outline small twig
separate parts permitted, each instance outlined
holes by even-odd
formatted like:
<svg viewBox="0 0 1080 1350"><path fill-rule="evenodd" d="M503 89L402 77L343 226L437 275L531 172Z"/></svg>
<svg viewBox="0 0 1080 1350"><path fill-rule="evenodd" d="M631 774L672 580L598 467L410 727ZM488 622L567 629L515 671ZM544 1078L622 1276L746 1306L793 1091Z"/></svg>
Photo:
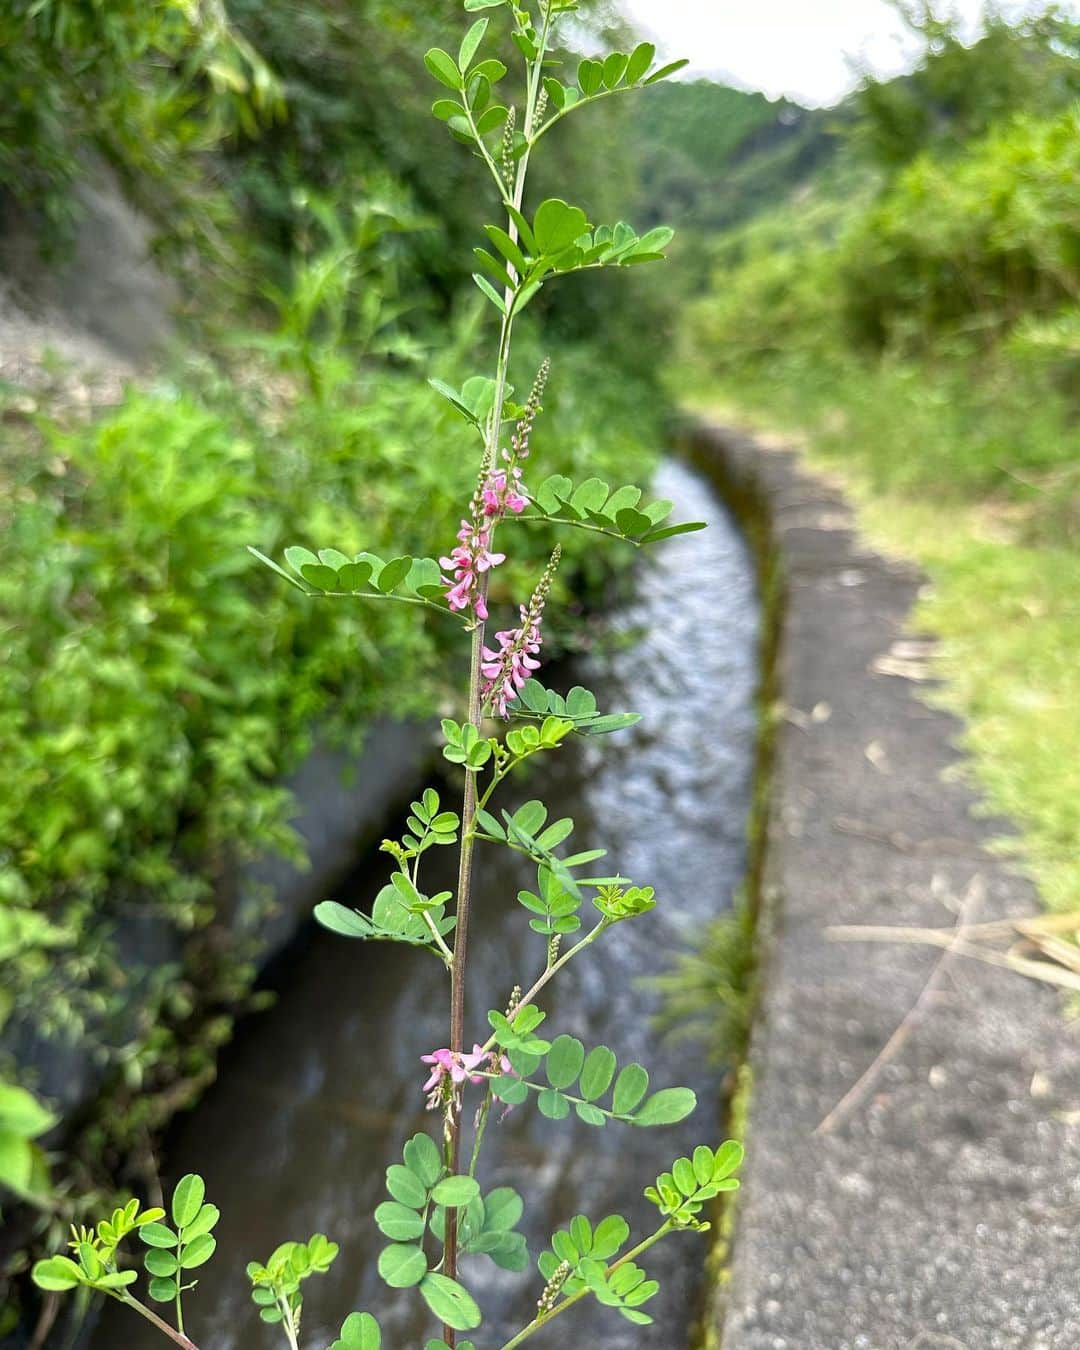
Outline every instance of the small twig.
<svg viewBox="0 0 1080 1350"><path fill-rule="evenodd" d="M1029 936L1061 932L1080 931L1080 911L1065 914L1009 918L964 925L959 931L963 938L989 939L996 937L1006 937L1014 933ZM824 930L831 939L844 941L894 938L899 934L920 934L919 940L936 941L941 937L951 937L956 930L952 928L928 928L876 925L835 925Z"/></svg>
<svg viewBox="0 0 1080 1350"><path fill-rule="evenodd" d="M119 1295L114 1295L120 1302L131 1308L151 1324L164 1335L185 1350L198 1350L197 1346L183 1333L173 1328L155 1313L125 1291Z"/></svg>
<svg viewBox="0 0 1080 1350"><path fill-rule="evenodd" d="M1056 930L1071 931L1078 927L1077 916L1065 916L1050 916L1045 920L997 921L980 925L963 925L953 930L886 926L836 926L826 930L826 935L833 941L865 941L937 946L947 949L958 955L1002 968L1027 977L1080 992L1080 972L1060 958L1053 959L1054 945L1045 935ZM1021 956L1014 951L1002 952L970 938L1004 937L1015 932L1048 954L1051 959L1044 960Z"/></svg>
<svg viewBox="0 0 1080 1350"><path fill-rule="evenodd" d="M864 838L890 846L902 853L915 855L928 852L985 857L985 850L976 844L971 844L959 839L943 836L915 840L901 831L891 831L850 817L838 816L831 823L837 832Z"/></svg>
<svg viewBox="0 0 1080 1350"><path fill-rule="evenodd" d="M42 1350L59 1313L60 1301L57 1293L48 1293L43 1300L40 1312L30 1346L30 1350Z"/></svg>
<svg viewBox="0 0 1080 1350"><path fill-rule="evenodd" d="M959 935L972 908L983 896L984 890L981 876L976 874L969 885L959 910L952 937L944 944L945 950L935 964L917 999L874 1060L838 1103L815 1128L814 1135L821 1135L829 1132L850 1115L876 1080L882 1069L900 1050L911 1034L929 1003L939 989L948 970L958 953Z"/></svg>
<svg viewBox="0 0 1080 1350"><path fill-rule="evenodd" d="M434 920L429 912L424 910L423 917L428 926L434 941L448 970L452 968L453 962L453 954L442 937Z"/></svg>

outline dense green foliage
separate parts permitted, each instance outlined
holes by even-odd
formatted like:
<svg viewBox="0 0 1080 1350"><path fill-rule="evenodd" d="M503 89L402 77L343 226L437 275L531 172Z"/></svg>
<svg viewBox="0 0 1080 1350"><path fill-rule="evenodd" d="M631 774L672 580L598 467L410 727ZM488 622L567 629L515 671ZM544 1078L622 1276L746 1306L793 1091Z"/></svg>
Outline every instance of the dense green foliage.
<svg viewBox="0 0 1080 1350"><path fill-rule="evenodd" d="M2 542L6 663L0 687L0 743L12 790L3 795L2 891L8 1011L31 1016L39 1027L88 1032L106 1011L103 989L126 1003L135 976L118 968L107 935L131 903L189 930L211 919L215 877L222 866L260 850L291 847L281 774L298 761L316 730L357 728L392 705L399 713L428 711L438 688L415 677L430 669L446 635L403 620L395 605L340 611L309 604L276 583L245 551L249 543L277 553L285 543L330 539L352 552L395 545L418 555L437 553L454 537L456 505L471 489L468 427L430 390L417 394L415 378L380 373L341 385L319 402L281 382L278 393L237 395L236 386L208 375L197 388L133 392L114 414L68 433L46 424L39 440L15 442L3 470L11 503ZM538 437L554 466L572 470L582 463L620 476L647 462L630 422L647 415L642 407L599 406L587 395L591 358L584 352L575 377L569 370ZM597 584L603 575L573 546L570 558ZM439 455L418 452L434 435L445 448ZM183 1004L175 983L166 998Z"/></svg>
<svg viewBox="0 0 1080 1350"><path fill-rule="evenodd" d="M79 1040L111 1077L110 1110L84 1134L84 1154L118 1163L185 1098L176 1081L202 1082L255 973L257 914L231 937L215 922L224 876L267 849L298 854L283 780L319 735L358 744L373 716L433 712L450 672L439 619L420 631L389 606L332 609L285 589L245 551L250 543L273 555L292 543L387 551L390 544L434 556L450 547L471 485L470 428L415 372L420 357L456 388L473 373L482 305L460 260L465 240L478 244L479 159L447 153L445 128L431 118L432 83L415 51L446 19L436 0L205 5L122 6L62 1L11 7L0 20L0 196L52 223L41 242L56 250L79 224L75 182L107 162L126 192L158 224L157 252L181 265L193 340L155 381L89 421L3 389L0 729L8 786L0 802L0 955L7 973L0 1008L6 1074L39 1036ZM664 412L643 327L660 337L669 318L661 287L633 268L616 298L606 278L589 276L572 303L539 297L510 375L523 397L553 341L563 353L535 441L549 468L581 481L595 470L615 483L648 475ZM600 105L588 154L572 123L550 137L550 168L602 220L633 178L615 102ZM613 576L612 560L571 539L557 585L596 599ZM180 934L178 962L143 968L116 940L133 914L148 932ZM522 536L515 567L499 572L494 598L509 594L545 544ZM428 211L436 200L450 208L437 227Z"/></svg>
<svg viewBox="0 0 1080 1350"><path fill-rule="evenodd" d="M935 584L918 622L946 638L941 667L950 678L944 698L967 717L976 769L993 805L1022 824L1030 867L1053 905L1075 904L1079 831L1075 706L1080 694L1070 652L1080 640L1075 603L1077 522L1076 393L1080 376L1080 201L1076 193L1080 117L1075 103L1074 26L1048 15L1013 28L991 18L982 41L965 48L946 27L922 21L929 42L925 61L909 79L867 86L853 101L845 151L784 201L714 241L713 292L690 311L680 386L691 369L717 399L752 419L799 428L811 457L843 473L862 505L865 522L890 549L920 558Z"/></svg>
<svg viewBox="0 0 1080 1350"><path fill-rule="evenodd" d="M905 168L881 199L845 235L839 253L838 281L844 310L855 330L853 337L882 346L916 345L925 348L947 336L968 333L986 342L1024 318L1048 315L1076 298L1080 263L1080 205L1075 188L1080 177L1080 109L1078 105L1051 119L1022 114L970 144L964 158L955 162L923 154Z"/></svg>
<svg viewBox="0 0 1080 1350"><path fill-rule="evenodd" d="M853 98L855 118L852 137L859 151L887 173L893 173L927 150L947 157L966 155L968 144L1022 111L1045 111L1063 106L1080 94L1080 25L1056 7L1012 21L988 6L974 49L963 41L953 21L939 16L932 4L904 1L894 6L914 36L924 44L925 58L910 76L885 82L869 77Z"/></svg>
<svg viewBox="0 0 1080 1350"><path fill-rule="evenodd" d="M133 200L158 224L157 253L182 274L201 321L243 322L269 288L287 288L295 260L319 243L311 204L338 211L348 232L354 203L386 201L425 226L399 241L415 312L409 325L446 318L462 279L457 259L483 223L477 210L484 166L477 157L447 155L444 132L430 115L433 92L414 52L439 36L447 16L441 0L362 0L346 6L331 0L241 0L203 5L176 0L160 5L20 0L0 17L0 205L7 196L41 217L43 248L60 249L76 227L80 208L74 184L107 162ZM542 196L553 181L602 220L623 208L636 174L627 112L615 104L604 104L587 144L575 121L560 129L536 178ZM556 331L607 343L620 360L645 374L650 366L639 345L625 339L625 301L589 278L573 306L551 297ZM622 30L601 0L582 5L585 44ZM633 304L656 328L664 325L659 283L636 280ZM577 55L552 56L552 72L576 68ZM445 204L434 227L434 204Z"/></svg>
<svg viewBox="0 0 1080 1350"><path fill-rule="evenodd" d="M1061 321L1067 349L1067 311L1075 299L1080 268L1080 216L1074 186L1080 163L1077 148L1080 113L1071 108L1046 119L1023 114L970 145L962 162L944 162L930 154L919 157L879 192L849 173L846 197L839 196L839 169L802 197L796 218L783 206L721 239L715 247L717 274L725 282L715 298L699 308L696 318L720 362L733 368L794 351L796 345L851 355L947 348L958 357L964 347L984 352L1022 324L1031 346L1034 321L1040 321L1044 351Z"/></svg>
<svg viewBox="0 0 1080 1350"><path fill-rule="evenodd" d="M96 153L109 162L141 203L169 221L172 239L208 238L220 219L223 204L206 188L207 152L229 135L251 132L281 111L280 87L265 63L230 23L222 5L195 5L178 0L148 6L137 0L13 0L0 13L0 189L43 214L59 237L72 226L72 185L86 173L88 156Z"/></svg>

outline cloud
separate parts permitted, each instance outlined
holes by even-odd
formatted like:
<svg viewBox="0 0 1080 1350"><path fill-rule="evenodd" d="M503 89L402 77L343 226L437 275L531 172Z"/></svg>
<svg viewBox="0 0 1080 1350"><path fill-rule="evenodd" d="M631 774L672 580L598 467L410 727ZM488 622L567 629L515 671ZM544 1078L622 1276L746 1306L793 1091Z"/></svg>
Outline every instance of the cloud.
<svg viewBox="0 0 1080 1350"><path fill-rule="evenodd" d="M754 0L750 5L729 0L622 0L625 14L656 42L665 56L691 55L690 75L710 75L775 97L783 95L813 106L834 104L856 85L859 69L868 66L879 75L894 75L911 68L919 49L886 0ZM984 0L953 0L948 8L960 18L968 32L974 31ZM1016 3L1010 9L1023 11L1044 7L1036 3Z"/></svg>

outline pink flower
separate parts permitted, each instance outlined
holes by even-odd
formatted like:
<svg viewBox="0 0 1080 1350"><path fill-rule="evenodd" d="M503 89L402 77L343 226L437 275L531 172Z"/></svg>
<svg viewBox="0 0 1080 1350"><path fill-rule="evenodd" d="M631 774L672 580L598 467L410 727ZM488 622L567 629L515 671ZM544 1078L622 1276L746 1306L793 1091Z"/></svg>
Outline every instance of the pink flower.
<svg viewBox="0 0 1080 1350"><path fill-rule="evenodd" d="M514 1071L505 1055L497 1058L495 1053L486 1053L479 1044L474 1044L472 1053L456 1052L443 1048L421 1057L422 1062L432 1066L432 1070L422 1089L428 1096L428 1109L436 1109L441 1103L444 1082L448 1079L455 1091L467 1081L476 1084L483 1082L483 1076L474 1072L486 1061L491 1060L490 1068L508 1074Z"/></svg>
<svg viewBox="0 0 1080 1350"><path fill-rule="evenodd" d="M444 575L441 582L448 587L447 598L450 609L456 612L472 608L478 620L487 620L487 610L481 587L481 579L484 573L505 561L505 554L493 552L490 548L492 526L463 520L457 536L459 544L450 554L439 559L441 567L452 574L452 580Z"/></svg>
<svg viewBox="0 0 1080 1350"><path fill-rule="evenodd" d="M486 681L483 691L484 702L491 701L493 707L501 716L506 717L509 703L517 699L519 691L541 664L537 658L542 642L539 612L533 617L525 606L520 606L521 627L496 633L499 649L494 650L485 646L482 650L481 671Z"/></svg>
<svg viewBox="0 0 1080 1350"><path fill-rule="evenodd" d="M461 1085L468 1077L472 1083L479 1083L483 1079L472 1072L486 1059L485 1053L479 1045L475 1045L472 1054L459 1053L443 1048L421 1057L422 1062L432 1065L432 1072L423 1089L426 1093L437 1087L448 1074L454 1085Z"/></svg>
<svg viewBox="0 0 1080 1350"><path fill-rule="evenodd" d="M481 490L481 503L486 516L503 517L508 510L519 515L528 504L527 499L517 490L520 486L521 470L513 466L509 471L497 470L490 473Z"/></svg>

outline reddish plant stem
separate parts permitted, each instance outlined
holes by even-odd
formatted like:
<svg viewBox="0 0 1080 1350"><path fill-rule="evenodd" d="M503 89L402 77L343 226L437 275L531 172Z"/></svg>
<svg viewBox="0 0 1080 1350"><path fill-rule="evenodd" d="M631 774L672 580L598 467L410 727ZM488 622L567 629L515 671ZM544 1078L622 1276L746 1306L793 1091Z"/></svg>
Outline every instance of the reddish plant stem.
<svg viewBox="0 0 1080 1350"><path fill-rule="evenodd" d="M451 1007L450 1050L455 1053L463 1051L464 1033L465 985L474 842L472 826L477 804L477 777L475 771L467 770L462 811L461 843L457 892L455 937L451 973ZM481 714L481 662L485 625L481 620L473 631L470 676L468 721L479 726ZM458 1237L457 1211L449 1208L446 1212L446 1227L444 1251L444 1273L453 1280L457 1275ZM461 1156L461 1094L454 1094L449 1130L449 1169L454 1174L459 1173ZM443 1339L451 1349L456 1345L456 1331L444 1323ZM481 595L486 602L487 580L486 574L481 584Z"/></svg>
<svg viewBox="0 0 1080 1350"><path fill-rule="evenodd" d="M453 1053L463 1051L465 982L473 855L473 823L477 802L476 773L467 770L463 805L454 951L451 972L451 1013L450 1048ZM485 460L489 468L496 464L507 388L511 336L514 322L513 287L507 287L498 359L495 396ZM544 52L547 46L552 20L550 1L543 6L543 23L539 55L528 72L525 111L527 136L531 136L532 121L539 92ZM482 707L481 665L485 623L479 622L473 632L469 696L469 722L479 727ZM447 1209L443 1271L452 1279L456 1279L458 1251L458 1215L455 1209ZM449 1122L448 1163L453 1174L460 1172L461 1144L461 1097L454 1096ZM512 199L517 210L522 208L531 146L520 158ZM443 1340L453 1350L457 1344L456 1331L444 1323ZM511 239L516 241L519 231L511 214L507 224ZM479 591L486 608L488 573L484 573Z"/></svg>

